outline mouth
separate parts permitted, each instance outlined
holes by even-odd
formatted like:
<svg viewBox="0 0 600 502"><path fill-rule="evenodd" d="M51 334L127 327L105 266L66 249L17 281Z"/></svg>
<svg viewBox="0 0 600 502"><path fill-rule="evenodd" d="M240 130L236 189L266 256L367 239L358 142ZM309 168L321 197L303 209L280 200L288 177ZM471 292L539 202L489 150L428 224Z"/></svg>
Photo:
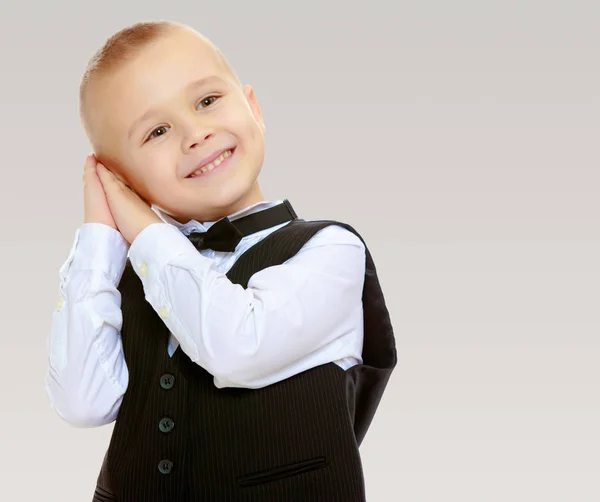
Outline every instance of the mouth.
<svg viewBox="0 0 600 502"><path fill-rule="evenodd" d="M223 152L216 158L210 162L201 167L197 169L185 178L194 178L202 176L214 171L218 168L222 168L229 164L229 160L235 151L235 147Z"/></svg>

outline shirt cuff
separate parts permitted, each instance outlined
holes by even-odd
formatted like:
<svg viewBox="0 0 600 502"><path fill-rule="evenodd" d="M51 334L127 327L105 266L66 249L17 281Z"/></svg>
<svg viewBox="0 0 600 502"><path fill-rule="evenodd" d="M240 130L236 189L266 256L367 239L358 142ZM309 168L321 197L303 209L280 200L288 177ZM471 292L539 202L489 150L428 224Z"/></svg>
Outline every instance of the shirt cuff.
<svg viewBox="0 0 600 502"><path fill-rule="evenodd" d="M110 278L115 285L120 282L126 263L129 244L119 231L107 225L100 223L84 223L77 231L71 252L65 267L60 271L64 275L67 271L89 270L100 271Z"/></svg>

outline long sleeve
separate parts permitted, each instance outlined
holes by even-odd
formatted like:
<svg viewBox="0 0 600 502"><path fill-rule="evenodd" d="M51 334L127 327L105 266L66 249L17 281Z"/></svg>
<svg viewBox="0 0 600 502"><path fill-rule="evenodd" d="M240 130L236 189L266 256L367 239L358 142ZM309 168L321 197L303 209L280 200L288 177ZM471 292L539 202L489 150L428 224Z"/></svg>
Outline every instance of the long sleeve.
<svg viewBox="0 0 600 502"><path fill-rule="evenodd" d="M87 223L77 229L73 245L67 259L60 270L60 295L57 307L53 314L51 328L47 341L49 365L45 381L46 390L52 406L61 418L73 425L80 427L93 427L110 423L115 419L128 383L128 373L123 354L120 332L122 324L121 299L117 286L123 273L127 257L128 244L120 233L107 225L96 223Z"/></svg>
<svg viewBox="0 0 600 502"><path fill-rule="evenodd" d="M212 260L200 254L183 234L171 225L156 223L145 228L131 244L130 259L143 284L146 299L161 317L190 359L212 373L216 387L240 387L257 388L281 380L306 369L338 359L346 355L359 359L362 347L362 291L365 269L365 247L357 236L339 226L330 226L320 231L294 256L285 263L259 271L251 277L246 289L232 282L220 271Z"/></svg>

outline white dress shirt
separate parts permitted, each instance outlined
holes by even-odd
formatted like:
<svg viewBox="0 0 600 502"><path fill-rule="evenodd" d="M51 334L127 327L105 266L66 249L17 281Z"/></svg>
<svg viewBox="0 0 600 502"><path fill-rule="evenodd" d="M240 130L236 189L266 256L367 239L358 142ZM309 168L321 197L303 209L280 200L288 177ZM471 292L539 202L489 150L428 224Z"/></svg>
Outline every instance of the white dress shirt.
<svg viewBox="0 0 600 502"><path fill-rule="evenodd" d="M288 222L245 236L233 252L221 252L208 249L199 252L185 235L193 231L206 231L214 222L200 223L194 220L181 224L157 208L152 207L165 223L151 224L140 233L130 246L118 231L102 223L87 223L78 228L68 258L60 269L60 295L47 340L49 363L45 386L52 407L64 421L79 427L94 427L114 422L128 384L128 374L120 333L122 325L121 296L117 288L128 257L143 286L145 297L170 331L168 355L182 349L189 358L212 374L216 388L231 387L260 388L325 363L333 362L345 369L362 362L363 328L362 292L365 270L365 246L355 234L337 225L331 225L319 231L291 258L283 264L260 270L251 277L246 288L231 282L225 275L242 253ZM283 202L262 201L230 215L231 221Z"/></svg>

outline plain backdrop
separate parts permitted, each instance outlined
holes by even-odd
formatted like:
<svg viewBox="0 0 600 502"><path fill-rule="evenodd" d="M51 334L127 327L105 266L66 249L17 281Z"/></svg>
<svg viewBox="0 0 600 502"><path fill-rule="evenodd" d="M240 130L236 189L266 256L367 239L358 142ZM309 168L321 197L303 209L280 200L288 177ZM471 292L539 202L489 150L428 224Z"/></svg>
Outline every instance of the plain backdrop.
<svg viewBox="0 0 600 502"><path fill-rule="evenodd" d="M48 360L46 341L58 295L58 270L68 254L76 228L82 223L82 173L84 157L91 152L77 115L77 88L86 62L107 37L124 26L141 20L168 19L188 23L221 47L243 82L253 84L267 125L266 159L260 181L267 199L289 198L303 219L336 219L352 224L366 240L376 262L396 332L399 360L375 420L361 448L369 502L600 501L600 455L599 228L600 7L596 1L327 1L164 2L149 1L0 1L0 197L3 323L1 342L0 431L0 499L8 501L89 501L114 424L94 429L77 429L62 421L51 407L43 386Z"/></svg>

